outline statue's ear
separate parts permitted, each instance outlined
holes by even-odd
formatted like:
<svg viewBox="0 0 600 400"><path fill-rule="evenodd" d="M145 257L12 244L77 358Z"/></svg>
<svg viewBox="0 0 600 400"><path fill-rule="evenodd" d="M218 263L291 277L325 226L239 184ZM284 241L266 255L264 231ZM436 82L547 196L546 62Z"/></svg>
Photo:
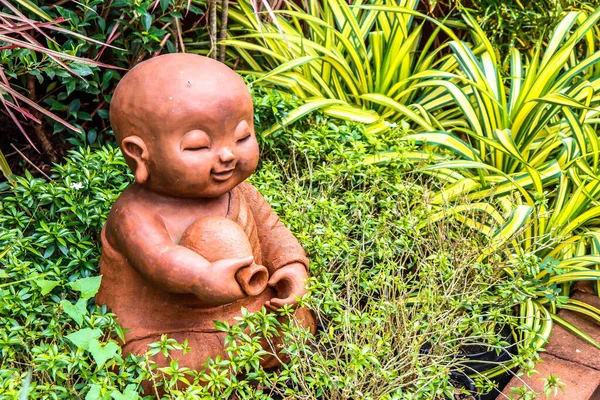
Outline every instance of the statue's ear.
<svg viewBox="0 0 600 400"><path fill-rule="evenodd" d="M148 180L149 174L148 165L149 155L147 147L143 139L135 135L126 137L122 140L121 145L122 151L131 159L135 162L134 173L135 179L138 184L143 184Z"/></svg>

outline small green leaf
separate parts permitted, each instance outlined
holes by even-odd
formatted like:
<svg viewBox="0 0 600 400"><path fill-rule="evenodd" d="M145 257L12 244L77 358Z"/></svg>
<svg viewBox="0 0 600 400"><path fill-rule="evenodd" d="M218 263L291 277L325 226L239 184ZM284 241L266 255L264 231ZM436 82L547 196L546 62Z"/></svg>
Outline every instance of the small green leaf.
<svg viewBox="0 0 600 400"><path fill-rule="evenodd" d="M74 306L70 301L66 300L62 300L60 303L66 313L81 326L83 322L83 315L85 315L87 311L86 306L87 300L82 298L78 300L78 301Z"/></svg>
<svg viewBox="0 0 600 400"><path fill-rule="evenodd" d="M108 88L108 84L109 84L114 75L112 70L108 70L104 73L101 85L102 88L104 89Z"/></svg>
<svg viewBox="0 0 600 400"><path fill-rule="evenodd" d="M98 385L91 385L90 389L87 394L85 398L85 400L96 400L101 398L101 387Z"/></svg>
<svg viewBox="0 0 600 400"><path fill-rule="evenodd" d="M136 400L140 399L140 398L139 394L134 390L136 390L136 386L135 384L131 384L126 387L126 388L123 394L122 394L116 390L111 393L111 397L116 400Z"/></svg>
<svg viewBox="0 0 600 400"><path fill-rule="evenodd" d="M88 65L76 63L71 64L71 69L77 74L83 77L84 76L88 76L93 74L92 70Z"/></svg>
<svg viewBox="0 0 600 400"><path fill-rule="evenodd" d="M87 134L87 140L90 145L95 143L95 142L97 138L97 134L96 130L92 129Z"/></svg>
<svg viewBox="0 0 600 400"><path fill-rule="evenodd" d="M101 281L101 276L83 278L76 281L68 284L72 289L81 293L81 299L88 299L96 295L99 289Z"/></svg>
<svg viewBox="0 0 600 400"><path fill-rule="evenodd" d="M71 111L75 111L75 112L79 110L81 105L81 101L79 99L75 99L69 103L69 110Z"/></svg>
<svg viewBox="0 0 600 400"><path fill-rule="evenodd" d="M56 248L56 247L52 245L48 247L47 247L44 252L43 257L45 258L49 258L55 252Z"/></svg>
<svg viewBox="0 0 600 400"><path fill-rule="evenodd" d="M113 341L109 341L109 342L103 345L96 339L92 339L89 343L89 350L97 364L99 369L103 366L106 361L114 357L119 349L118 344Z"/></svg>
<svg viewBox="0 0 600 400"><path fill-rule="evenodd" d="M144 31L148 32L150 29L152 22L152 16L150 13L146 12L142 15L142 22L144 30Z"/></svg>
<svg viewBox="0 0 600 400"><path fill-rule="evenodd" d="M225 321L213 320L214 325L215 329L219 331L226 332L229 330L229 325L227 321Z"/></svg>
<svg viewBox="0 0 600 400"><path fill-rule="evenodd" d="M77 83L75 79L70 79L72 80L67 81L65 85L67 92L68 95L72 94L76 87L76 83Z"/></svg>
<svg viewBox="0 0 600 400"><path fill-rule="evenodd" d="M102 336L102 331L99 329L95 329L85 328L67 335L66 338L78 347L84 350L89 350L89 344L91 340L96 340Z"/></svg>
<svg viewBox="0 0 600 400"><path fill-rule="evenodd" d="M34 281L41 289L41 293L42 295L46 295L51 292L54 288L60 284L60 281L54 281L43 279L39 279Z"/></svg>

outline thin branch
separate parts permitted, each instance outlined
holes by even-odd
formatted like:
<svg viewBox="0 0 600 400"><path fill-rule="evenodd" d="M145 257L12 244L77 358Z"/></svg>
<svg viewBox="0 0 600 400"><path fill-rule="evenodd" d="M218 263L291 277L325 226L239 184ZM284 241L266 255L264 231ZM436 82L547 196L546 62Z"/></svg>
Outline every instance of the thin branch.
<svg viewBox="0 0 600 400"><path fill-rule="evenodd" d="M52 162L56 162L57 158L56 153L54 148L48 139L43 129L43 124L42 123L34 125L34 131L38 139L41 144L42 148ZM27 75L27 81L26 79L27 88L29 92L29 99L33 102L37 102L35 84L36 77L32 75ZM37 118L35 119L41 120L41 113L36 110L32 110L32 114Z"/></svg>
<svg viewBox="0 0 600 400"><path fill-rule="evenodd" d="M180 48L180 52L185 53L185 45L183 39L182 33L182 29L180 21L178 18L174 18L175 25L177 36L178 41Z"/></svg>
<svg viewBox="0 0 600 400"><path fill-rule="evenodd" d="M219 42L226 40L227 34L228 16L228 12L229 0L222 0L221 21L220 33L219 38ZM219 47L218 55L220 63L225 61L225 53L226 45L220 43Z"/></svg>
<svg viewBox="0 0 600 400"><path fill-rule="evenodd" d="M11 143L11 147L28 163L45 177L49 180L52 181L52 178L45 173L30 160L20 151L18 149L15 145Z"/></svg>
<svg viewBox="0 0 600 400"><path fill-rule="evenodd" d="M210 9L209 11L210 15L209 20L209 33L211 45L211 50L210 54L211 58L216 59L217 53L216 43L217 35L217 13L216 6L217 0L209 0L208 3Z"/></svg>

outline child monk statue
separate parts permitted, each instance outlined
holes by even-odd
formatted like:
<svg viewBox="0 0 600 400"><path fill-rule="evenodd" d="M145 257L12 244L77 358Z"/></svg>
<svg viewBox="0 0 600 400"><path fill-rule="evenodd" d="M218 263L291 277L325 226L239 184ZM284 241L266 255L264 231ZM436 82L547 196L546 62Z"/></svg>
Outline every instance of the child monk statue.
<svg viewBox="0 0 600 400"><path fill-rule="evenodd" d="M101 234L103 249L100 264L102 283L95 302L110 307L126 330L124 353L144 354L149 343L158 341L163 332L181 342L187 337L192 351L178 358L180 366L201 370L208 357L225 356L224 333L214 330L214 319L234 323L244 306L250 313L265 307L275 310L287 305L294 305L306 291L308 261L302 248L256 189L245 180L255 171L260 156L253 125L253 108L251 96L242 79L225 65L208 58L187 54L168 54L140 63L123 77L113 96L110 109L111 124L128 165L134 173L135 183L123 192L114 205ZM306 309L299 308L294 312L303 325L314 331L314 319ZM262 360L263 367L279 365L276 356ZM167 359L156 359L163 367Z"/></svg>

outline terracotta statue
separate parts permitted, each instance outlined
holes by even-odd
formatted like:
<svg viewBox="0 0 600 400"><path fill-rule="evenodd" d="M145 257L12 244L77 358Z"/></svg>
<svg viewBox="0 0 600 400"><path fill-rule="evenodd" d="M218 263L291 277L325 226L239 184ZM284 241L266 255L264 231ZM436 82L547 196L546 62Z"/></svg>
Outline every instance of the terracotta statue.
<svg viewBox="0 0 600 400"><path fill-rule="evenodd" d="M293 305L306 291L308 261L302 248L256 189L245 181L257 167L259 152L254 130L252 99L242 79L225 65L205 57L187 54L168 54L140 63L122 78L113 96L110 111L111 123L127 163L135 175L135 183L116 200L101 234L103 249L100 264L102 284L95 301L112 309L122 326L127 329L124 353L144 354L149 343L158 341L163 332L179 341L188 338L191 352L178 358L181 366L199 370L209 357L225 357L223 333L215 330L213 320L234 322L243 306L252 313L265 306L275 311L286 304ZM314 319L308 310L298 308L295 316L314 332ZM262 360L263 367L278 366L278 358L272 357ZM160 353L155 359L163 367L168 361Z"/></svg>

